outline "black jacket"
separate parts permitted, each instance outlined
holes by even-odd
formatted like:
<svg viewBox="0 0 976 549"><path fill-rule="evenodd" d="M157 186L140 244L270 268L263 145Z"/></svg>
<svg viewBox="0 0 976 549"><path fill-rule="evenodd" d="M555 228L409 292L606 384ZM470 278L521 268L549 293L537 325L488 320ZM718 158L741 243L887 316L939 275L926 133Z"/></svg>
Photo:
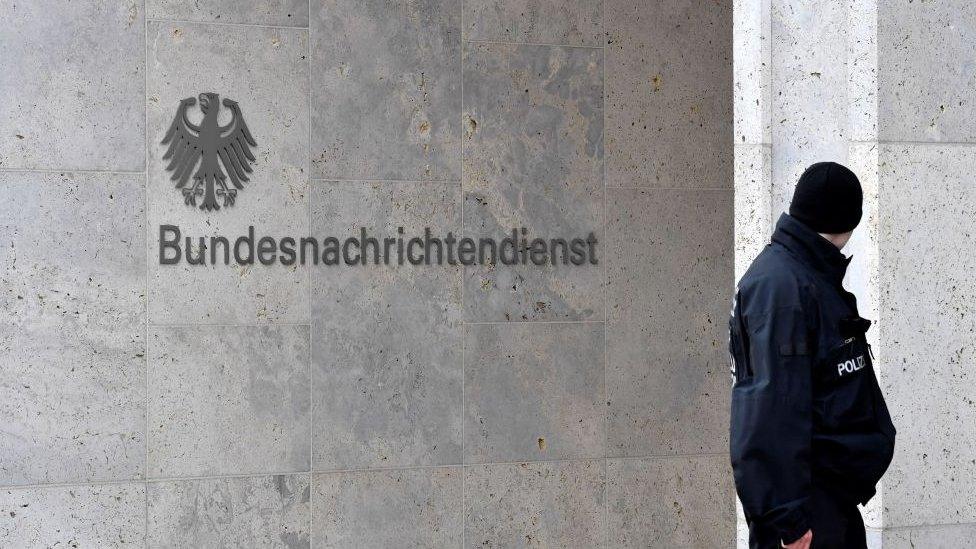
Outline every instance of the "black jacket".
<svg viewBox="0 0 976 549"><path fill-rule="evenodd" d="M871 323L858 315L855 296L843 289L842 283L849 261L834 245L786 213L779 220L770 244L761 252L737 285L730 322L730 346L734 384L732 393L730 449L736 487L748 521L775 529L786 543L795 540L808 529L808 501L811 483L829 486L852 502L865 503L875 494L875 486L890 463L894 448L895 430L874 373L871 350L864 335Z"/></svg>

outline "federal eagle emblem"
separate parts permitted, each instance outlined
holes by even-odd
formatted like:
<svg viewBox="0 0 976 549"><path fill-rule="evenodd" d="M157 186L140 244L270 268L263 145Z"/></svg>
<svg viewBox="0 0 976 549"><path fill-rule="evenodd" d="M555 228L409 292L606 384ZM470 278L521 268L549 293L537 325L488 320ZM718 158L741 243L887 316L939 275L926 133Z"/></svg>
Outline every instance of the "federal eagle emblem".
<svg viewBox="0 0 976 549"><path fill-rule="evenodd" d="M220 209L217 198L222 199L222 206L234 206L237 191L243 188L243 182L249 181L247 174L253 172L250 163L256 161L249 147L255 147L256 143L243 118L238 103L226 98L221 103L231 111L232 119L226 126L218 125L218 116L220 108L219 96L215 93L203 93L198 96L203 117L199 125L192 124L187 117L187 109L195 104L197 99L190 97L181 101L174 119L162 142L170 145L162 159L170 161L165 170L172 172L171 180L176 182L176 188L181 189L186 205L196 206L198 198L202 197L201 209L211 211ZM187 185L192 173L192 185Z"/></svg>

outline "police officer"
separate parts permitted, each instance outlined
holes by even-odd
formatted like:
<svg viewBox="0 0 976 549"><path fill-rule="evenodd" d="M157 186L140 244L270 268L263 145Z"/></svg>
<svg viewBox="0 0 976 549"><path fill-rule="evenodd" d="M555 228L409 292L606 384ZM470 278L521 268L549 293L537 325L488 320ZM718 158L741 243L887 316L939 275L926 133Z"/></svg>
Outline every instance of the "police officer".
<svg viewBox="0 0 976 549"><path fill-rule="evenodd" d="M873 370L871 349L864 335L872 322L859 316L855 297L841 286L850 259L840 252L862 217L862 189L853 172L834 162L812 164L799 179L789 210L778 221L770 242L754 261L737 286L730 322L730 349L734 382L731 411L731 457L737 491L749 526L751 549L806 548L855 549L866 548L865 531L857 505L866 503L875 494L875 486L891 461L896 433Z"/></svg>

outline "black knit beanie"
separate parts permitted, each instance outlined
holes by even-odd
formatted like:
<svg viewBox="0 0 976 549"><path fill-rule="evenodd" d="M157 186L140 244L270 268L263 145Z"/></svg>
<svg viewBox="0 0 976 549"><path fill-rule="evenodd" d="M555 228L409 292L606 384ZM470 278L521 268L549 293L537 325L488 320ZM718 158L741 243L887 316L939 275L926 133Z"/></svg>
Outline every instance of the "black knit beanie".
<svg viewBox="0 0 976 549"><path fill-rule="evenodd" d="M818 233L833 234L845 233L854 229L859 223L862 216L862 190L858 179L848 168L833 162L819 162L808 167L801 176L796 186L789 210L789 214Z"/></svg>

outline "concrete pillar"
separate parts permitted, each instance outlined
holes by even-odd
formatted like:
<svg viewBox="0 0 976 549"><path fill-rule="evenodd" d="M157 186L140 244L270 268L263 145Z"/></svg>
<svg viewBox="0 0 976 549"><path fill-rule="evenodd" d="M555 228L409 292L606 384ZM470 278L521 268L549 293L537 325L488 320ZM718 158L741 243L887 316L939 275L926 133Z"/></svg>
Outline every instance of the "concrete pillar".
<svg viewBox="0 0 976 549"><path fill-rule="evenodd" d="M744 0L735 6L736 94L736 275L752 258L787 202L799 173L811 162L829 159L847 163L859 176L865 191L865 218L846 252L855 256L845 284L858 295L862 315L877 320L869 335L877 351L877 370L899 433L894 462L864 514L872 547L952 547L976 536L976 429L976 396L971 373L976 357L976 320L972 314L976 285L973 281L976 190L970 179L976 163L976 128L972 96L976 7L967 2L920 3L916 2ZM749 213L768 211L770 215L757 223Z"/></svg>

